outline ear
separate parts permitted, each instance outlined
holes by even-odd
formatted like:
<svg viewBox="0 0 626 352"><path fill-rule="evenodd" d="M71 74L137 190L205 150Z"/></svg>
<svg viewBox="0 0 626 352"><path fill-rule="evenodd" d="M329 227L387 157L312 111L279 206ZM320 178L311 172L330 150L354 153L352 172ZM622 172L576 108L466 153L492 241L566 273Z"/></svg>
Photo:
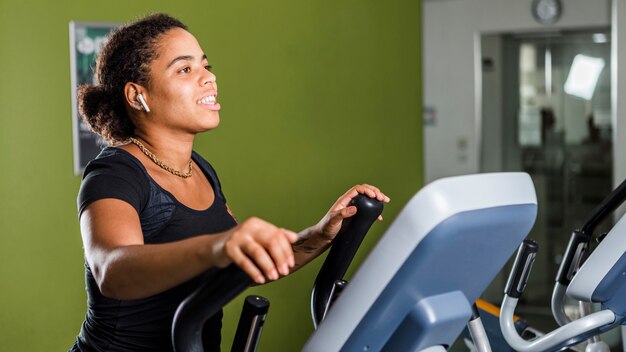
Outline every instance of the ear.
<svg viewBox="0 0 626 352"><path fill-rule="evenodd" d="M142 94L145 100L146 96L146 89L142 86L138 84L131 82L127 82L124 87L124 93L125 99L128 105L129 105L135 109L137 109L137 107L141 107L141 103L137 97L138 94Z"/></svg>

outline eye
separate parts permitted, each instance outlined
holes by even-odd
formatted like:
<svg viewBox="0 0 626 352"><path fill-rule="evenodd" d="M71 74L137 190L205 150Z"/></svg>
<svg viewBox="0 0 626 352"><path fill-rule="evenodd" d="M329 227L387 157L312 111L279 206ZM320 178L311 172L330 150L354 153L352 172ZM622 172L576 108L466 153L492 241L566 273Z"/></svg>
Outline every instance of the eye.
<svg viewBox="0 0 626 352"><path fill-rule="evenodd" d="M191 68L189 67L185 67L181 69L177 72L182 73L189 73L191 72Z"/></svg>
<svg viewBox="0 0 626 352"><path fill-rule="evenodd" d="M212 70L212 66L207 64L207 65L204 66L207 71L211 72Z"/></svg>

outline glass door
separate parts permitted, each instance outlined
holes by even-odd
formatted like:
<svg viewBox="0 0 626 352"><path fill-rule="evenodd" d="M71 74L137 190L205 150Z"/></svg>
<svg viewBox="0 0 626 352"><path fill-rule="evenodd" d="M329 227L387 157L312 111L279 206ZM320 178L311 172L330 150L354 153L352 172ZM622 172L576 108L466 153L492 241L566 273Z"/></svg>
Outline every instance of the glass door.
<svg viewBox="0 0 626 352"><path fill-rule="evenodd" d="M570 32L483 35L481 39L482 59L482 84L481 171L523 171L530 174L536 187L539 209L537 221L529 237L539 242L540 248L523 302L528 310L550 315L549 303L554 281L563 251L573 230L581 226L593 209L612 189L612 136L610 90L610 29L600 29ZM506 268L488 292L488 299L499 301L508 273Z"/></svg>

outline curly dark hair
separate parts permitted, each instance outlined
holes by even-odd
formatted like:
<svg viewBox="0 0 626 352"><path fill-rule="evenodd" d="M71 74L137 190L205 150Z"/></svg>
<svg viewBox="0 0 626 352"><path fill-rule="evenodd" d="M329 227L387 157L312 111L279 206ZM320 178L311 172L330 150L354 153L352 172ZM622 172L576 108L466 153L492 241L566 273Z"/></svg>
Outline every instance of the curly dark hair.
<svg viewBox="0 0 626 352"><path fill-rule="evenodd" d="M187 26L175 18L165 14L153 14L118 28L110 34L107 42L98 56L96 66L96 85L85 84L78 87L79 112L83 120L89 124L94 132L111 144L121 143L127 140L134 132L135 127L127 112L124 94L124 87L127 82L133 82L147 86L150 82L149 69L151 62L157 58L158 41L160 37L171 29L180 28L187 30Z"/></svg>

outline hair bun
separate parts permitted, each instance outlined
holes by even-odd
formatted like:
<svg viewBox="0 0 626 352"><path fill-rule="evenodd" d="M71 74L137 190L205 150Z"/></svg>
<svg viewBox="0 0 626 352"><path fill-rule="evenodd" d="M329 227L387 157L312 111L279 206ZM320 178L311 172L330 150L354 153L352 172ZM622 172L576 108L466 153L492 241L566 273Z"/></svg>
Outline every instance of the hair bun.
<svg viewBox="0 0 626 352"><path fill-rule="evenodd" d="M97 86L85 84L78 86L77 93L79 104L79 114L88 122L102 113L102 111L110 97L109 96L102 86Z"/></svg>
<svg viewBox="0 0 626 352"><path fill-rule="evenodd" d="M116 134L121 124L116 117L120 112L115 110L117 98L112 94L104 89L101 85L93 85L85 84L79 86L77 90L77 96L79 104L79 113L84 121L90 126L93 131L101 136L107 141L112 142L121 137ZM129 127L124 125L122 131L126 132Z"/></svg>

